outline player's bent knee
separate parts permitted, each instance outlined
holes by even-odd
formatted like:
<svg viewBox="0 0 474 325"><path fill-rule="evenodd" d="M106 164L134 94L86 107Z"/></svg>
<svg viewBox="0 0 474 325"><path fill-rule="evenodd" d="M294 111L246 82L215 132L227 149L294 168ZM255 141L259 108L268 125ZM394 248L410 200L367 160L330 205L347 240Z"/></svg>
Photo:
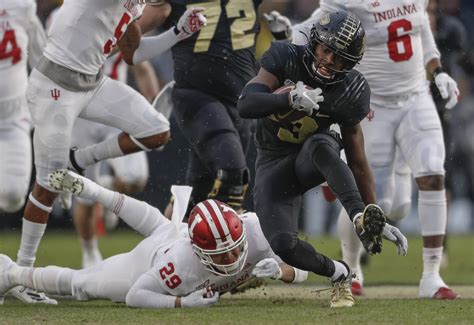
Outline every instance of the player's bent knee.
<svg viewBox="0 0 474 325"><path fill-rule="evenodd" d="M392 208L390 212L387 216L391 221L396 222L400 221L408 215L410 211L411 205L411 201L409 201Z"/></svg>
<svg viewBox="0 0 474 325"><path fill-rule="evenodd" d="M234 208L237 212L242 211L242 206L248 187L250 175L248 168L242 168L244 169L226 170L222 169L218 170L216 179L215 180L211 192L208 194L208 198L215 199L225 203Z"/></svg>
<svg viewBox="0 0 474 325"><path fill-rule="evenodd" d="M135 144L136 144L144 150L147 151L160 148L168 143L170 139L170 131L164 131L166 132L159 133L148 137L137 139L135 137ZM133 136L132 138L131 136L132 141L134 140Z"/></svg>
<svg viewBox="0 0 474 325"><path fill-rule="evenodd" d="M26 195L23 190L22 193L10 192L0 195L0 211L7 213L13 213L19 211L23 206L25 202L25 199Z"/></svg>
<svg viewBox="0 0 474 325"><path fill-rule="evenodd" d="M280 233L273 236L272 237L269 241L270 245L272 249L275 253L276 254L284 259L291 251L292 253L295 247L296 247L297 241L296 237L289 233Z"/></svg>

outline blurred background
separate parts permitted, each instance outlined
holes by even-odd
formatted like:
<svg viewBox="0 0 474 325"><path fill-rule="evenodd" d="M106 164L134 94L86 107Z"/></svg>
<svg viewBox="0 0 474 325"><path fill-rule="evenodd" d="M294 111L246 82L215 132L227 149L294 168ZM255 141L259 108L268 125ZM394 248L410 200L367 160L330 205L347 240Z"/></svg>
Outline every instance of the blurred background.
<svg viewBox="0 0 474 325"><path fill-rule="evenodd" d="M438 110L446 128L445 139L447 146L447 187L449 191L448 233L472 233L474 229L474 0L431 0L429 10L433 31L443 57L443 64L458 83L461 93L460 103L450 111ZM170 196L170 185L183 183L186 169L188 146L174 122L174 118L170 118L173 133L171 142L163 150L148 153L150 176L144 191L134 196L164 210ZM323 198L319 187L307 193L309 203L303 208L300 225L303 231L309 234L335 234L335 225L340 205L336 203L327 203ZM318 7L318 1L310 0L289 0L271 1L265 0L260 7L260 14L276 10L290 18L294 24L303 21ZM151 62L161 86L173 79L173 63L169 52ZM58 204L51 215L48 228L73 228L71 212L63 210ZM22 210L14 214L0 214L0 231L21 230ZM62 1L38 0L38 15L44 24L49 15ZM418 219L414 205L411 215L399 225L405 233L419 234ZM261 54L269 45L272 39L265 22L261 17L261 32L258 38L257 55ZM441 28L443 19L455 20L458 28L454 35L446 35L446 31ZM248 155L248 165L252 168L256 150L252 147ZM133 73L129 73L128 82L132 87L136 87ZM252 211L251 191L245 207ZM459 42L452 42L456 38Z"/></svg>

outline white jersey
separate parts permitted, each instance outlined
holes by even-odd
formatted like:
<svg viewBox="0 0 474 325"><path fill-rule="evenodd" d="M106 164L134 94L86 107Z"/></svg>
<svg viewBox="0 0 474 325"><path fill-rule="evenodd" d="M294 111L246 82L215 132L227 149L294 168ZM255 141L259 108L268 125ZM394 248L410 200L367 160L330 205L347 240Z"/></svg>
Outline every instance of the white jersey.
<svg viewBox="0 0 474 325"><path fill-rule="evenodd" d="M2 101L20 97L25 95L28 79L27 61L29 61L31 68L37 63L45 44L45 34L40 22L36 15L36 1L32 0L0 0L0 89L0 100Z"/></svg>
<svg viewBox="0 0 474 325"><path fill-rule="evenodd" d="M320 9L327 12L342 10L350 11L359 17L365 30L367 43L365 53L362 60L355 68L363 73L369 84L373 95L378 96L401 96L427 88L425 68L426 63L434 57L440 57L431 32L426 7L429 0L406 0L392 1L370 0L320 0ZM316 11L311 18L297 27L295 31L297 42L301 42L302 37L297 30L302 30L308 35L313 21L319 15Z"/></svg>
<svg viewBox="0 0 474 325"><path fill-rule="evenodd" d="M74 0L66 0L59 10L48 34L48 42L44 54L51 61L75 71L91 75L97 74L108 56L116 45L118 40L122 37L129 24L140 17L143 11L144 5L137 5L133 0L84 0L80 1Z"/></svg>
<svg viewBox="0 0 474 325"><path fill-rule="evenodd" d="M227 292L247 281L252 277L251 271L258 262L263 259L272 257L281 263L281 259L277 257L271 249L262 231L257 217L255 213L247 213L240 216L243 222L247 237L248 243L248 254L245 266L242 271L233 276L220 276L213 274L205 268L198 257L193 252L190 238L183 231L184 236L166 248L159 251L155 258L156 263L151 271L158 280L163 290L174 296L184 296L196 290L211 286L213 290L222 293Z"/></svg>
<svg viewBox="0 0 474 325"><path fill-rule="evenodd" d="M107 58L102 68L104 74L112 79L117 80L126 84L128 76L128 66L123 59L121 53L119 52ZM58 7L52 11L48 17L45 24L46 30L49 31L51 27L53 22L56 18L60 7Z"/></svg>

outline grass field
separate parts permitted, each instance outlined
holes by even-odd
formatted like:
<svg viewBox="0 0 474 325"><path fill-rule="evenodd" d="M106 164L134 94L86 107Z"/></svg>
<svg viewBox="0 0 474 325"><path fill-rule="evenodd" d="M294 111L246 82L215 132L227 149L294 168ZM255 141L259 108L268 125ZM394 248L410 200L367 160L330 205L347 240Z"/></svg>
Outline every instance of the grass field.
<svg viewBox="0 0 474 325"><path fill-rule="evenodd" d="M183 323L205 324L214 323L289 323L293 324L338 323L434 324L442 323L459 324L474 324L474 236L452 236L449 240L449 266L442 271L443 279L461 293L463 298L455 301L436 301L417 298L417 286L421 273L421 240L411 237L409 255L405 257L398 257L390 243L385 242L383 254L372 258L366 270L366 295L357 300L355 308L338 310L328 308L329 292L316 293L315 290L328 286L328 282L312 275L304 286L284 286L270 280L266 286L251 290L243 294L223 297L218 305L208 309L168 310L141 310L128 308L124 305L105 301L80 302L61 300L59 306L46 306L24 305L10 298L5 300L5 305L0 307L0 324L51 323L91 323L95 324L122 323L166 323L170 324ZM72 232L56 232L52 231L47 233L41 244L36 265L41 266L52 264L76 268L80 266L80 250L78 241ZM104 256L108 256L129 250L140 240L140 236L131 232L121 231L112 233L101 239L100 246ZM14 258L19 245L19 232L0 232L0 251ZM337 240L329 237L310 239L317 249L334 258L338 258L340 254Z"/></svg>

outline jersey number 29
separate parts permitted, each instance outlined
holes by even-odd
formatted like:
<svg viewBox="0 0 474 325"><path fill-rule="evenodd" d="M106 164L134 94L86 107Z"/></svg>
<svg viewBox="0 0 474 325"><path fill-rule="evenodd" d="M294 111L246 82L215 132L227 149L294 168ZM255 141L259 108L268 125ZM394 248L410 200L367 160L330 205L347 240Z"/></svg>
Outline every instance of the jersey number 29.
<svg viewBox="0 0 474 325"><path fill-rule="evenodd" d="M173 264L173 263L170 262L164 267L159 270L160 275L163 280L165 280L165 284L171 289L173 289L180 285L182 282L181 278L176 274L172 274L175 272L175 268Z"/></svg>

